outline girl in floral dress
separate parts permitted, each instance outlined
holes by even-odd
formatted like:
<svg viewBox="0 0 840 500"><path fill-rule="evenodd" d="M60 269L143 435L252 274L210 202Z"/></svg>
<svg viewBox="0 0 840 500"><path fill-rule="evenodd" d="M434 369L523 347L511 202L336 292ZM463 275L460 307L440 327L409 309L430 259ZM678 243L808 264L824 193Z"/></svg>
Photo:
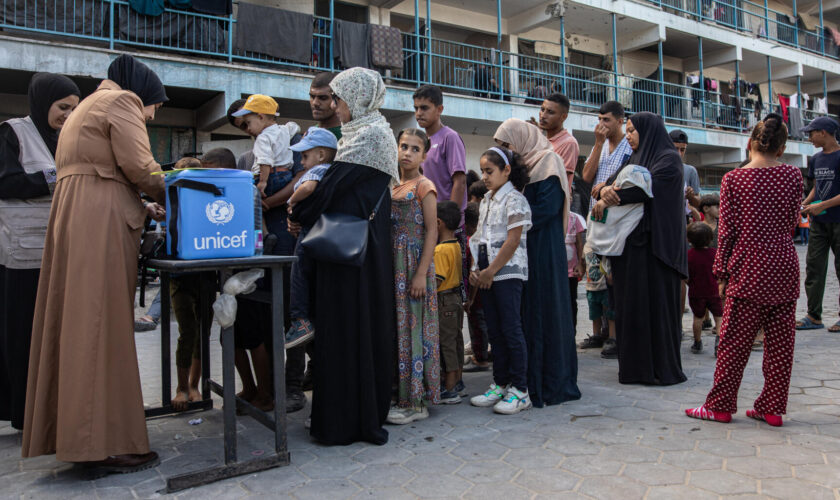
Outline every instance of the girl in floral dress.
<svg viewBox="0 0 840 500"><path fill-rule="evenodd" d="M406 424L428 417L427 404L438 404L440 397L440 356L438 322L437 288L433 260L437 237L436 192L434 184L420 173L420 167L430 147L430 143L425 133L417 129L405 129L398 135L398 153L400 184L392 188L392 239L394 260L398 350L397 365L398 379L396 401L386 420L393 424Z"/></svg>

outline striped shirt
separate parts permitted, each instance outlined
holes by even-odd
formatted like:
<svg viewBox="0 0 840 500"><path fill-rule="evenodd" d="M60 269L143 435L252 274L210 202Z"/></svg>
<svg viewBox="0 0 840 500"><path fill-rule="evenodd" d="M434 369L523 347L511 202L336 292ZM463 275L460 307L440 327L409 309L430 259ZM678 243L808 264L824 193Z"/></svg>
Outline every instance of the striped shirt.
<svg viewBox="0 0 840 500"><path fill-rule="evenodd" d="M632 154L632 150L625 136L611 154L609 151L610 144L607 140L603 145L600 155L596 177L593 186L607 181L624 163ZM593 207L597 200L590 198L590 209Z"/></svg>

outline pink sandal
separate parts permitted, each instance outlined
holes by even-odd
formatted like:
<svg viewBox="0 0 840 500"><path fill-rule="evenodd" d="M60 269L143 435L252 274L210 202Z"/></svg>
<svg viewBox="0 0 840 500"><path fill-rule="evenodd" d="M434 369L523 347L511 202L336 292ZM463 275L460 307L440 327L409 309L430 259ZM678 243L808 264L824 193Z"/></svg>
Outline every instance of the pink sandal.
<svg viewBox="0 0 840 500"><path fill-rule="evenodd" d="M783 421L782 416L778 415L768 414L763 414L753 409L746 410L746 416L757 420L764 421L772 426L779 427L783 426Z"/></svg>
<svg viewBox="0 0 840 500"><path fill-rule="evenodd" d="M705 408L705 406L695 408L687 409L684 411L688 417L704 420L715 421L723 423L729 423L732 417L732 413L718 412Z"/></svg>

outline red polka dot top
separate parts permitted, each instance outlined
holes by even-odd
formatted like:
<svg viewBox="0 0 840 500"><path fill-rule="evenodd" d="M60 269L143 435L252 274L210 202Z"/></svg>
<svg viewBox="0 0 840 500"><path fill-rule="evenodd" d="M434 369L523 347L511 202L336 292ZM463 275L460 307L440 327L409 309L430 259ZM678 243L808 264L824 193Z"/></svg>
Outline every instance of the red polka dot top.
<svg viewBox="0 0 840 500"><path fill-rule="evenodd" d="M713 269L716 278L728 280L726 296L747 299L761 305L773 305L797 300L799 293L799 264L792 237L793 230L798 223L803 187L801 172L794 166L784 164L765 168L742 168L728 172L722 179L720 198L719 244Z"/></svg>

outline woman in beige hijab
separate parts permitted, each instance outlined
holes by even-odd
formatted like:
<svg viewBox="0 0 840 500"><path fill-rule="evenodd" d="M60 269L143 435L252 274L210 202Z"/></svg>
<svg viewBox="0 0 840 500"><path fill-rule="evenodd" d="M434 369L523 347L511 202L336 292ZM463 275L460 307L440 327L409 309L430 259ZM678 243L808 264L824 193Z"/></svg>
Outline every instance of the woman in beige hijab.
<svg viewBox="0 0 840 500"><path fill-rule="evenodd" d="M528 169L530 181L523 192L531 207L533 227L529 230L527 244L529 277L523 292L523 327L528 348L528 387L534 406L539 407L581 398L577 384L577 363L574 328L572 324L571 302L567 280L567 263L565 247L565 230L568 219L570 192L562 158L553 151L548 140L537 127L518 119L511 118L502 123L494 135L495 142L516 152L522 156Z"/></svg>

